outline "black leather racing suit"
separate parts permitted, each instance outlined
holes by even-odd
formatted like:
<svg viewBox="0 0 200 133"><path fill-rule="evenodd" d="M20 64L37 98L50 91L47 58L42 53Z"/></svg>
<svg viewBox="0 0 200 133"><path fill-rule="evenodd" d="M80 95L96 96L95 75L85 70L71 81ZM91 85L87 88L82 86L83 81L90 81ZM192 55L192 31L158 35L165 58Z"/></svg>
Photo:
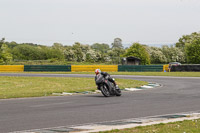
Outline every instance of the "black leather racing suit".
<svg viewBox="0 0 200 133"><path fill-rule="evenodd" d="M115 85L113 86L116 86L116 82L112 79L114 78L110 78L112 77L106 72L102 72L99 74L103 75L104 78L107 79ZM97 77L96 75L95 78L95 82L97 78ZM98 89L99 89L99 88L98 87Z"/></svg>

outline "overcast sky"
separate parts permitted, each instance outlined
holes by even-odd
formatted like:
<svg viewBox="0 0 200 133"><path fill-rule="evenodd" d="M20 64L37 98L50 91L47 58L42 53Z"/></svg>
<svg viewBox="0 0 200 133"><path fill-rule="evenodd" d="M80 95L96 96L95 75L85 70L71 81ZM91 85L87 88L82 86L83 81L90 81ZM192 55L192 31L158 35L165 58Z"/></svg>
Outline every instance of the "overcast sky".
<svg viewBox="0 0 200 133"><path fill-rule="evenodd" d="M189 34L200 31L200 0L0 0L0 38L6 37L6 41L15 41L19 43L26 42L41 44L46 45L51 45L55 42L61 43L64 45L71 45L75 42L79 42L84 44L103 43L111 44L116 37L122 38L123 44L130 44L134 42L139 42L145 44L163 44L176 43L182 35Z"/></svg>

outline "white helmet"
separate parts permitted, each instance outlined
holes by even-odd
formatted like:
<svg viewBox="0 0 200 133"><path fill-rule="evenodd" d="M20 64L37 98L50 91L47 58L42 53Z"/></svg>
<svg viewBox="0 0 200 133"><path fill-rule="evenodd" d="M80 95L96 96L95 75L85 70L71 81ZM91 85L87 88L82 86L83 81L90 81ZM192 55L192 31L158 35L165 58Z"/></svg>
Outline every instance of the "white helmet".
<svg viewBox="0 0 200 133"><path fill-rule="evenodd" d="M97 76L99 73L101 73L101 70L100 69L96 69L95 72Z"/></svg>

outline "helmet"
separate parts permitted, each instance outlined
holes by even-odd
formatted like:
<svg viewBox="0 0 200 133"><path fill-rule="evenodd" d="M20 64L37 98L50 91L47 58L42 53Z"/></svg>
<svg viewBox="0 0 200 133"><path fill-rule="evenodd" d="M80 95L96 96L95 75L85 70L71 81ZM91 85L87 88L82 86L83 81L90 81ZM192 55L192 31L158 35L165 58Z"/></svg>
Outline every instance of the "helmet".
<svg viewBox="0 0 200 133"><path fill-rule="evenodd" d="M102 72L101 71L100 69L96 69L95 71L96 75Z"/></svg>

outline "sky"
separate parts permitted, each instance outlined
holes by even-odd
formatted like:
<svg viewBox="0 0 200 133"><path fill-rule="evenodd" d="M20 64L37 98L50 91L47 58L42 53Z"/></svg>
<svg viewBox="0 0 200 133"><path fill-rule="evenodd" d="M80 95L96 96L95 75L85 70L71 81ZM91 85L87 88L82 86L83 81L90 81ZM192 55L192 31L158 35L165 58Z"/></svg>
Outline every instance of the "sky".
<svg viewBox="0 0 200 133"><path fill-rule="evenodd" d="M18 43L33 43L51 46L54 43L61 43L64 45L71 45L77 42L84 44L104 43L111 44L114 40L114 38L121 38L124 45L129 45L135 42L157 46L161 44L173 44L177 42L179 38L185 35L200 31L200 0L0 0L0 39L5 37L6 41L14 41Z"/></svg>

